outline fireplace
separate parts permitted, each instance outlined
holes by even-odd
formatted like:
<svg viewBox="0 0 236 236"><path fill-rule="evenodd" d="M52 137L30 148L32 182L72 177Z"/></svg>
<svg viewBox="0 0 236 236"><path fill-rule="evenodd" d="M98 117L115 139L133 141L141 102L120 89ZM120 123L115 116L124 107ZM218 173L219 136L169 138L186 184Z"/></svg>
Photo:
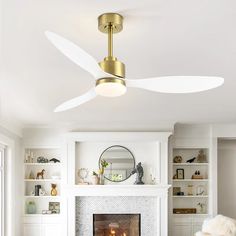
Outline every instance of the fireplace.
<svg viewBox="0 0 236 236"><path fill-rule="evenodd" d="M93 236L140 236L141 234L141 215L139 214L93 214Z"/></svg>

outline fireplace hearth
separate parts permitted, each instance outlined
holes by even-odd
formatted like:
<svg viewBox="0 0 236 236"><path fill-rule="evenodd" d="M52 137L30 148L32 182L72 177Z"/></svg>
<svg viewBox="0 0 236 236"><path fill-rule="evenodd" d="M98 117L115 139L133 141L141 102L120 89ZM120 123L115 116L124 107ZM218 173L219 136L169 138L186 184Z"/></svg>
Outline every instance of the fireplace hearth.
<svg viewBox="0 0 236 236"><path fill-rule="evenodd" d="M93 214L93 236L140 236L141 228L141 215L139 214Z"/></svg>

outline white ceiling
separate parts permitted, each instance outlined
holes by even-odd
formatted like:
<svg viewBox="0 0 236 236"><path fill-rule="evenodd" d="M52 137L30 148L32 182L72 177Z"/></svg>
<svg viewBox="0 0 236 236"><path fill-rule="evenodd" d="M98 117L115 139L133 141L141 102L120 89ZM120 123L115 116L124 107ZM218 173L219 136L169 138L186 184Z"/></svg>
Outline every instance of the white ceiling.
<svg viewBox="0 0 236 236"><path fill-rule="evenodd" d="M0 111L1 119L23 127L46 126L67 127L86 130L146 130L165 129L176 122L195 123L236 122L235 102L236 98L236 71L235 67L236 57L236 0L230 0L130 0L42 0L38 1L26 0L17 1L13 0L3 0L3 5L1 41L3 51L1 55L4 62L4 72L1 78L0 94L1 98ZM73 110L62 113L52 113L53 109L62 102L86 92L95 83L90 75L71 62L54 48L45 37L44 30L51 30L75 42L100 61L106 56L106 36L97 30L97 17L104 12L117 12L123 14L125 18L123 33L115 35L115 55L126 64L127 77L139 79L152 76L171 75L209 75L222 76L226 79L224 86L211 91L196 94L182 95L159 94L138 89L130 89L125 96L109 99L100 97Z"/></svg>

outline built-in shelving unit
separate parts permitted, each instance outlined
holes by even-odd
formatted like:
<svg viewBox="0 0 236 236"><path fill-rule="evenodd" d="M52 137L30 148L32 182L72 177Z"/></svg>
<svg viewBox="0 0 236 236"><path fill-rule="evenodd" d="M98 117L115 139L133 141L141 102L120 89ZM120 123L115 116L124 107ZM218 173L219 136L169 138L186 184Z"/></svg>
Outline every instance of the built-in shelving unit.
<svg viewBox="0 0 236 236"><path fill-rule="evenodd" d="M208 214L209 196L209 150L206 148L193 148L183 147L181 148L173 148L172 153L172 161L171 165L172 171L172 201L173 215L189 215L202 216ZM173 209L188 209L195 208L196 212L192 214L175 214ZM200 150L203 150L206 158L202 164L197 158ZM183 160L179 163L174 163L174 158L177 156L181 156ZM188 160L196 157L196 159L191 163L187 163ZM183 176L177 176L177 171L183 172ZM200 179L194 179L199 176ZM197 171L198 175L194 175Z"/></svg>
<svg viewBox="0 0 236 236"><path fill-rule="evenodd" d="M54 202L59 203L61 209L62 200L61 202L61 170L62 164L61 162L62 158L60 149L56 147L54 148L45 148L41 147L39 148L25 148L24 165L24 200L24 216L38 216L43 215L43 211L49 210L49 202ZM33 202L36 207L36 211L31 215L28 209L29 202ZM51 195L52 184L56 184L57 195L55 196ZM49 161L45 163L39 163L38 157L43 157ZM37 180L37 173L41 171L45 169L43 179L40 175ZM35 190L35 186L40 185L41 193L37 194ZM50 161L53 157L61 161L55 163ZM55 216L60 214L60 210L57 214L53 214L50 216Z"/></svg>

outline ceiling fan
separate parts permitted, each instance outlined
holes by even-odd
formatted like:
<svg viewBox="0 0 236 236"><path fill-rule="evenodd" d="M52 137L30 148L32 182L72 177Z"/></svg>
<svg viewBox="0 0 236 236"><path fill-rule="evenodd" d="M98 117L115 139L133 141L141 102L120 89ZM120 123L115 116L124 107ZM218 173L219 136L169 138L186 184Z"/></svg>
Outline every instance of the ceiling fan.
<svg viewBox="0 0 236 236"><path fill-rule="evenodd" d="M223 84L224 83L224 79L220 77L198 76L169 76L140 79L125 79L125 65L114 57L113 52L113 34L121 32L123 28L123 18L120 14L114 13L106 13L98 16L98 29L102 32L108 34L108 56L104 58L104 60L99 63L91 56L78 46L66 39L52 32L46 31L45 33L47 37L55 47L76 64L94 76L95 80L95 87L94 87L84 94L63 103L57 107L54 111L59 112L74 108L93 99L98 95L109 97L115 97L120 96L126 93L128 87L139 88L162 93L191 93L203 91L215 88Z"/></svg>

